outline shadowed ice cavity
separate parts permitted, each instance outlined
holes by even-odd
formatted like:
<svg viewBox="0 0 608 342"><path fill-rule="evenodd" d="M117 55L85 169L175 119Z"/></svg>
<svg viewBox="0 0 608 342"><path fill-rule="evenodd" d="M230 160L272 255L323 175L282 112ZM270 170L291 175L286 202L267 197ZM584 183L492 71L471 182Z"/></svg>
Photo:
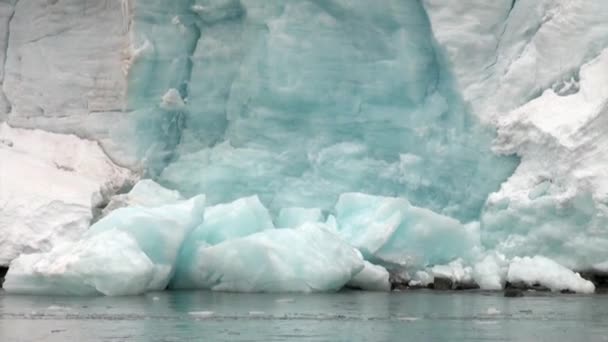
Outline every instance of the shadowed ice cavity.
<svg viewBox="0 0 608 342"><path fill-rule="evenodd" d="M346 1L338 0L296 0L273 2L254 0L141 1L135 5L133 25L136 54L130 69L129 105L133 116L135 147L149 174L161 183L188 196L204 192L210 205L257 194L274 216L283 207L319 208L330 212L340 194L353 191L378 195L407 197L411 203L466 222L477 219L488 194L496 190L515 168L517 159L494 156L490 149L493 132L479 123L469 114L451 80L449 68L436 48L426 13L417 0Z"/></svg>

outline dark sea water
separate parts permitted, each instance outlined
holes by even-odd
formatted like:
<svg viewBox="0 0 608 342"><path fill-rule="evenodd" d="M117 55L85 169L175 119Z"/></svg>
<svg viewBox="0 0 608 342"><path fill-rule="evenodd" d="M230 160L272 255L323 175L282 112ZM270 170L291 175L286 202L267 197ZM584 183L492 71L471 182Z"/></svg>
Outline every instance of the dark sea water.
<svg viewBox="0 0 608 342"><path fill-rule="evenodd" d="M388 293L350 292L305 295L293 294L242 294L199 292L164 292L135 297L104 297L88 298L9 295L0 291L0 342L27 341L77 342L96 341L329 341L608 341L608 296L550 295L531 294L521 298L504 298L501 293L412 291Z"/></svg>

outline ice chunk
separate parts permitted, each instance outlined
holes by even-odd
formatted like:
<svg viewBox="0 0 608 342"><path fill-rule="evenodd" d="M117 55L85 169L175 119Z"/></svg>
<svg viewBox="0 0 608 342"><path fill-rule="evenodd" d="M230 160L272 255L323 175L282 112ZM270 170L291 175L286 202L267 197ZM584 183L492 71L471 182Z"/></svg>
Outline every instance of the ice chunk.
<svg viewBox="0 0 608 342"><path fill-rule="evenodd" d="M211 247L200 249L196 255L197 272L194 281L197 287L202 288L223 291L254 292L304 292L337 290L342 287L364 268L364 263L357 251L330 232L326 231L322 224L308 223L296 229L282 229L268 230L245 237L227 241Z"/></svg>
<svg viewBox="0 0 608 342"><path fill-rule="evenodd" d="M136 240L126 232L117 230L108 230L90 238L74 243L56 246L51 252L34 254L23 254L12 262L4 284L4 289L10 293L56 295L131 295L144 293L154 276L154 265L147 255L141 251Z"/></svg>
<svg viewBox="0 0 608 342"><path fill-rule="evenodd" d="M171 277L179 249L186 235L203 220L205 197L201 195L175 204L150 208L142 207L129 207L117 209L91 227L78 242L58 246L48 253L23 255L12 263L7 278L9 282L8 292L47 294L51 293L88 295L99 293L110 295L140 294L146 291L165 289Z"/></svg>
<svg viewBox="0 0 608 342"><path fill-rule="evenodd" d="M347 241L361 250L366 259L377 260L388 267L397 266L412 268L421 268L431 264L445 264L457 257L470 258L477 250L479 242L478 230L476 226L466 226L451 218L433 212L429 210L412 206L405 198L396 198L375 196L358 193L350 193L341 195L336 207L339 234Z"/></svg>
<svg viewBox="0 0 608 342"><path fill-rule="evenodd" d="M306 208L292 207L290 208L283 208L279 213L277 221L277 227L285 228L292 227L298 227L304 223L311 222L320 222L324 219L321 210L318 208Z"/></svg>
<svg viewBox="0 0 608 342"><path fill-rule="evenodd" d="M507 275L507 281L513 283L522 282L528 285L540 284L549 288L553 291L568 290L580 293L592 293L596 290L592 282L584 279L578 274L568 269L552 260L542 256L535 256L533 257L514 258L511 263Z"/></svg>
<svg viewBox="0 0 608 342"><path fill-rule="evenodd" d="M183 199L179 192L165 188L159 184L150 179L146 179L144 180L140 180L128 193L114 196L103 210L102 215L105 216L114 210L122 207L135 206L152 207L175 203Z"/></svg>
<svg viewBox="0 0 608 342"><path fill-rule="evenodd" d="M363 270L353 277L347 284L348 286L369 291L390 291L391 287L389 280L389 273L383 266L375 265L367 261L364 261L364 266Z"/></svg>
<svg viewBox="0 0 608 342"><path fill-rule="evenodd" d="M192 231L184 242L176 266L176 272L170 287L179 288L191 288L196 286L193 279L197 277L198 267L196 254L203 248L223 242L223 241L245 236L262 231L275 228L267 210L259 200L257 195L239 199L233 202L209 207L204 211L204 222Z"/></svg>
<svg viewBox="0 0 608 342"><path fill-rule="evenodd" d="M85 235L85 239L105 231L116 229L129 233L138 243L141 249L156 266L155 281L150 285L150 289L161 290L166 287L173 273L178 253L187 235L204 220L205 195L200 195L188 200L173 204L150 208L142 207L128 207L118 209L92 226Z"/></svg>

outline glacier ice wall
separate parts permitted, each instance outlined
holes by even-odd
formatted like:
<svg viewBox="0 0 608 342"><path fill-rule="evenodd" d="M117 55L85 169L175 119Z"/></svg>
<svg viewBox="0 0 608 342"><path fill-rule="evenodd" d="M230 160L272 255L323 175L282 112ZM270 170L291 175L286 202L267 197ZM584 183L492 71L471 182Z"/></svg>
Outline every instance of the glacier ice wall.
<svg viewBox="0 0 608 342"><path fill-rule="evenodd" d="M179 0L63 1L0 0L0 121L7 122L0 131L0 232L10 232L0 244L6 262L22 252L48 251L57 242L77 238L109 197L133 177L117 163L190 197L203 192L211 205L257 195L278 227L323 220L333 213L339 194L352 192L401 197L438 220L452 220L465 236L476 236L483 262L470 270L473 276L496 288L505 282L508 259L542 254L572 269L604 269L608 258L606 147L606 71L608 39L608 3L582 0L460 0L384 0L375 2L336 0ZM143 199L117 196L105 212ZM23 186L19 169L41 180ZM63 148L68 141L87 153L71 159L74 150ZM51 130L49 135L21 129L16 139L12 127ZM45 221L51 208L70 208L65 216L56 211ZM34 198L42 205L21 210ZM59 178L63 187L46 189ZM332 215L327 221L343 231ZM161 191L157 196L182 197Z"/></svg>
<svg viewBox="0 0 608 342"><path fill-rule="evenodd" d="M131 66L129 104L136 109L137 143L141 157L147 160L150 173L162 183L189 195L205 193L213 204L256 194L275 214L282 207L319 207L330 210L340 193L352 191L395 196L404 195L417 205L467 221L477 219L488 194L496 190L517 165L514 159L495 156L490 150L492 130L479 124L463 104L450 72L436 46L426 13L418 1L382 1L378 3L327 1L298 1L272 2L216 1L137 2L133 23L138 56Z"/></svg>

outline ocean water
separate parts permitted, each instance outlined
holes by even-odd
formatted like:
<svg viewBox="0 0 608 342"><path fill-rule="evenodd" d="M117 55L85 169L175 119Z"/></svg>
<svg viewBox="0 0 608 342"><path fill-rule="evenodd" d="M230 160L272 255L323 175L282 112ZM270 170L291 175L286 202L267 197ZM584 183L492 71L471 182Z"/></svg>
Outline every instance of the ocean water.
<svg viewBox="0 0 608 342"><path fill-rule="evenodd" d="M379 293L350 291L328 294L244 294L201 292L163 292L134 297L99 297L91 298L8 295L0 291L0 342L25 341L78 342L95 341L357 341L608 341L608 296L552 295L530 293L524 298L504 298L501 293L418 291Z"/></svg>

